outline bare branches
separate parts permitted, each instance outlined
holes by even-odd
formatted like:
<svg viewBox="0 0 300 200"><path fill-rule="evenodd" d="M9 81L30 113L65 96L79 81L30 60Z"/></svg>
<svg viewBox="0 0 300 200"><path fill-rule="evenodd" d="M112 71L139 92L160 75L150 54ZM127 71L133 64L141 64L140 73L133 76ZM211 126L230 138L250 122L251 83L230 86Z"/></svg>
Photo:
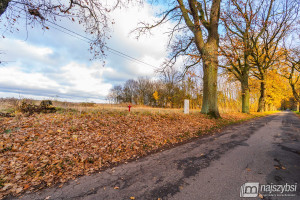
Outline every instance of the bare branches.
<svg viewBox="0 0 300 200"><path fill-rule="evenodd" d="M0 15L5 19L7 19L7 24L6 28L11 28L16 20L21 17L20 14L24 15L27 23L32 26L41 25L45 29L49 28L44 24L47 22L55 22L63 18L67 18L72 21L81 24L85 27L85 31L93 37L93 40L90 44L90 50L93 54L95 58L103 58L105 47L105 40L110 37L109 33L111 25L113 22L108 16L109 12L125 4L122 3L127 3L132 0L116 0L107 4L103 1L93 0L77 0L63 1L41 0L37 0L33 1L29 0L6 0L0 2ZM5 18L2 16L6 14Z"/></svg>
<svg viewBox="0 0 300 200"><path fill-rule="evenodd" d="M297 48L285 49L284 52L284 60L282 64L284 66L281 70L282 76L283 76L289 80L289 83L292 89L293 94L295 98L299 103L300 101L300 55L299 47Z"/></svg>
<svg viewBox="0 0 300 200"><path fill-rule="evenodd" d="M170 22L174 24L166 33L169 35L168 44L171 50L169 59L162 64L162 69L174 65L176 62L178 57L187 56L191 54L196 54L192 51L203 51L204 46L203 33L202 28L208 28L209 23L206 21L207 9L203 10L201 3L195 0L190 0L186 6L182 0L173 1L175 6L157 15L160 16L159 20L151 24L146 22L140 22L139 27L132 31L132 33L137 33L137 38L144 34L151 33L151 30L165 23ZM187 63L188 67L190 65L194 66L192 60L191 63ZM188 30L192 31L188 35ZM185 33L182 36L181 33Z"/></svg>
<svg viewBox="0 0 300 200"><path fill-rule="evenodd" d="M219 38L218 33L218 22L220 14L219 12L220 8L220 0L215 0L207 2L206 0L199 1L195 0L186 0L188 1L180 0L174 0L171 8L166 10L157 16L160 16L159 20L152 23L143 22L139 23L139 27L132 31L132 33L137 33L137 38L144 34L151 33L150 31L155 28L159 27L159 26L168 22L175 24L167 33L169 34L169 39L168 44L172 51L169 61L162 66L171 65L176 61L175 57L189 54L185 52L188 52L197 51L201 58L203 53L204 53L205 45L209 38L215 38L209 42L217 43L213 45L219 46L218 45ZM189 38L193 37L193 40L188 39L188 44L190 40L194 43L183 47L183 49L174 48L174 44L178 44L178 45L182 44L182 39L177 38L183 38L181 35L182 34L189 37L184 37Z"/></svg>
<svg viewBox="0 0 300 200"><path fill-rule="evenodd" d="M263 25L261 30L255 40L252 36L251 40L254 46L254 50L251 55L252 55L254 62L260 73L266 73L267 70L277 62L279 62L283 55L283 51L280 51L279 47L284 37L286 37L292 29L292 27L298 15L296 8L295 2L291 0L286 0L280 9L277 7L269 8L269 10L267 18ZM273 2L271 0L271 5Z"/></svg>
<svg viewBox="0 0 300 200"><path fill-rule="evenodd" d="M188 39L190 40L178 40L178 42L174 44L173 43L172 49L172 53L170 58L164 62L161 66L162 69L167 68L174 65L176 62L179 56L185 56L189 55L188 51L191 46L192 46L194 41L193 38Z"/></svg>
<svg viewBox="0 0 300 200"><path fill-rule="evenodd" d="M162 16L162 18L158 21L151 25L148 23L145 22L141 22L137 25L140 26L130 32L132 33L136 32L139 34L136 37L137 39L142 35L147 33L151 31L151 29L152 29L169 21L178 17L182 17L176 13L174 15L174 11L180 7L178 6L175 7L161 14ZM180 24L178 23L174 28L173 30ZM172 35L174 32L175 31L172 31ZM171 16L171 17L168 16L172 15ZM181 21L180 19L179 21Z"/></svg>

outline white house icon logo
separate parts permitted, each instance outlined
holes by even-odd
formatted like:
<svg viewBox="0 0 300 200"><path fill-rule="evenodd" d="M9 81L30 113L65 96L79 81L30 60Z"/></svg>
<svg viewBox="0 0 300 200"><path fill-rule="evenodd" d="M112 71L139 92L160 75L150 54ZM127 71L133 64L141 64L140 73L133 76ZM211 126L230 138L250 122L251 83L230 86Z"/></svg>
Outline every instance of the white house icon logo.
<svg viewBox="0 0 300 200"><path fill-rule="evenodd" d="M257 197L259 192L259 183L245 183L241 186L240 193L240 197Z"/></svg>

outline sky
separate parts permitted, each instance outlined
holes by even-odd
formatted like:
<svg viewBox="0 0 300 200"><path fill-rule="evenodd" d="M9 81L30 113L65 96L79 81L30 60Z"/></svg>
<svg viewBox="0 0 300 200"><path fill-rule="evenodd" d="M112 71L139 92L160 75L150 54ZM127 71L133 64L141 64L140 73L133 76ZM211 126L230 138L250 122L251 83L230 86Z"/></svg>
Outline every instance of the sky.
<svg viewBox="0 0 300 200"><path fill-rule="evenodd" d="M94 56L88 51L89 47L88 43L57 30L51 27L47 30L43 30L38 26L30 28L26 31L24 20L19 20L15 27L20 31L6 32L4 34L5 38L0 38L0 50L4 53L0 55L0 60L11 61L0 65L0 97L8 97L61 100L62 101L94 102L101 103L105 102L110 89L115 85L122 84L129 79L136 79L140 77L156 78L155 68L160 66L167 56L167 45L168 37L165 33L172 25L170 22L152 31L152 35L144 35L137 41L134 34L129 33L137 27L138 22L155 20L155 14L158 8L155 8L145 3L143 7L137 6L131 6L126 9L116 9L111 15L115 22L111 34L111 39L107 41L107 46L149 64L147 65L129 60L110 52L106 52L105 67L100 60L90 60ZM83 27L75 23L64 20L56 23L85 36ZM5 30L3 22L0 25L1 34Z"/></svg>

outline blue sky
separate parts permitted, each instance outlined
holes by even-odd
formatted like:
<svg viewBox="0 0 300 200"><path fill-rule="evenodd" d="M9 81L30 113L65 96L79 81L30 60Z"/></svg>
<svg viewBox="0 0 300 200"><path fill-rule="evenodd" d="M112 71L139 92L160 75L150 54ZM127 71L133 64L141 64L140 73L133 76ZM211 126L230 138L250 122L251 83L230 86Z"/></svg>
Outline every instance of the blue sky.
<svg viewBox="0 0 300 200"><path fill-rule="evenodd" d="M33 28L28 28L28 37L25 28L25 21L19 20L15 27L21 31L8 32L4 33L5 38L0 38L0 50L4 52L1 56L1 60L15 61L0 65L0 97L26 97L38 99L53 99L73 101L85 101L104 102L107 94L114 85L123 83L129 79L134 79L140 76L147 76L151 78L155 77L154 68L150 66L130 61L114 54L107 52L106 64L103 68L101 61L95 60L90 60L93 56L88 52L89 45L83 41L51 28L48 30L43 30L38 25ZM151 36L144 36L137 41L133 35L129 35L130 31L134 29L139 21L150 21L155 20L154 12L151 6L145 4L144 7L136 7L132 6L124 10L118 9L110 15L115 21L111 34L112 38L106 42L108 46L150 64L151 65L157 67L163 62L167 55L166 45L168 37L165 33L172 24L168 23L154 30ZM83 29L80 25L64 20L57 23L78 33L85 35ZM2 34L4 32L3 21L0 25L0 30Z"/></svg>

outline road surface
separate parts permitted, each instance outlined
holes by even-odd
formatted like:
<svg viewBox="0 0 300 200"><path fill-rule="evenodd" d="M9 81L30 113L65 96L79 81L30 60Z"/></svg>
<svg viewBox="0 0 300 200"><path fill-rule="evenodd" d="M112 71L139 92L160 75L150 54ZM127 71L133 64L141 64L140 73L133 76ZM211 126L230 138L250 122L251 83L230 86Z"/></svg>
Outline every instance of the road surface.
<svg viewBox="0 0 300 200"><path fill-rule="evenodd" d="M291 197L285 197L279 196L277 191L269 193L260 193L264 199L300 199L300 118L291 112L283 112L238 125L231 126L220 132L168 150L145 157L137 161L132 162L89 176L85 176L69 182L62 187L50 188L35 193L22 195L21 199L105 199L113 200L124 199L160 199L189 200L198 199L210 200L260 199L260 197L250 198L240 197L241 186L245 183L250 182L273 185L299 185L296 192L284 192L279 194L291 195ZM278 196L268 196L274 194Z"/></svg>

